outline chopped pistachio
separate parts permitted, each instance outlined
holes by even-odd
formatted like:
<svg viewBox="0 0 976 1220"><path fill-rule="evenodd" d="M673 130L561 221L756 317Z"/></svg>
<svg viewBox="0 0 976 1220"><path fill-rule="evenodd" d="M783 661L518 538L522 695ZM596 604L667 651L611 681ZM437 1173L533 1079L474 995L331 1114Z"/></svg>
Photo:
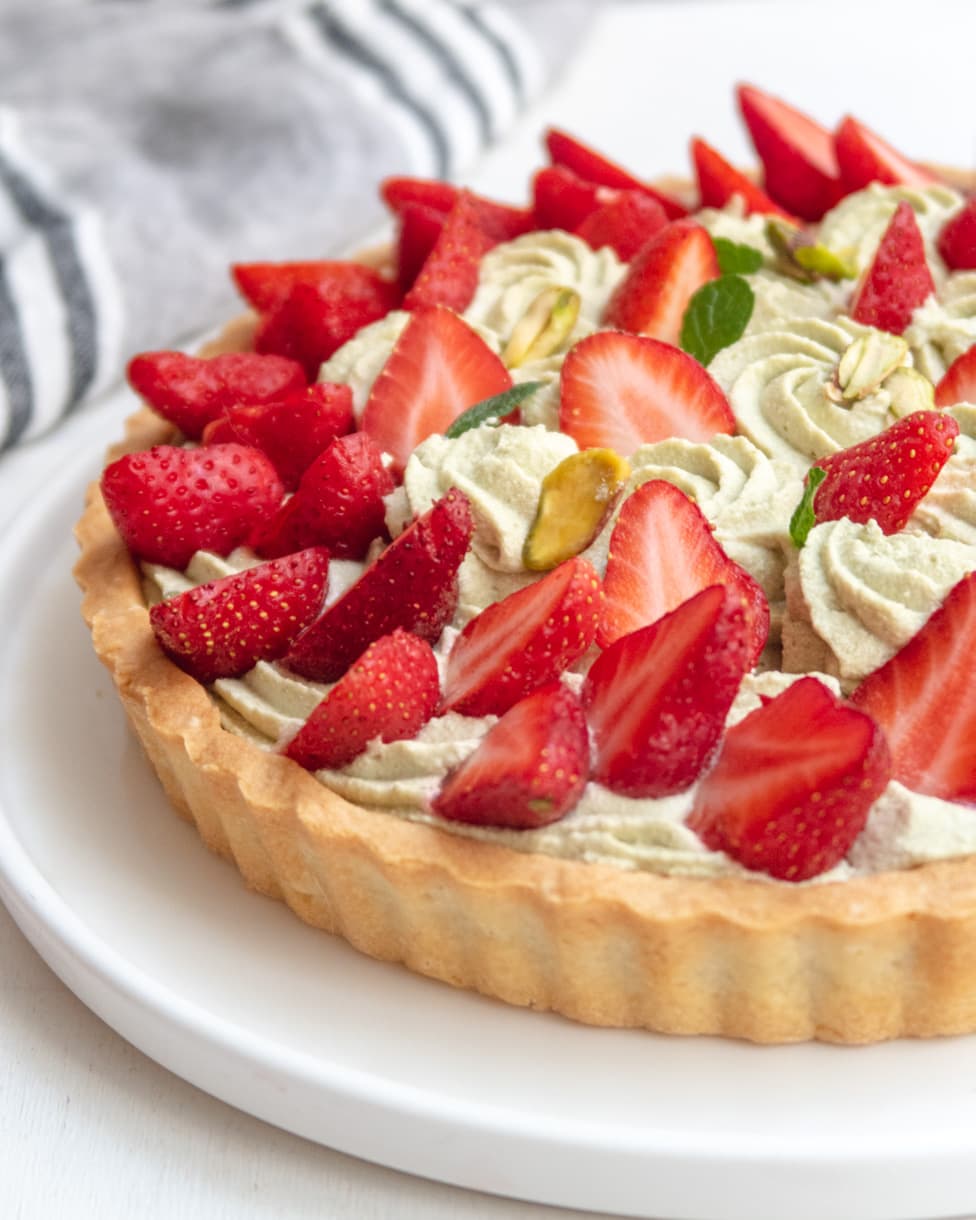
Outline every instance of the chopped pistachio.
<svg viewBox="0 0 976 1220"><path fill-rule="evenodd" d="M510 368L518 367L528 362L548 356L559 350L571 334L578 318L581 303L579 293L572 289L557 286L545 289L539 293L516 325L502 354L503 361Z"/></svg>
<svg viewBox="0 0 976 1220"><path fill-rule="evenodd" d="M907 342L899 336L880 331L874 331L855 340L844 352L837 367L836 380L842 399L847 402L855 402L876 391L904 362L908 355L909 349Z"/></svg>
<svg viewBox="0 0 976 1220"><path fill-rule="evenodd" d="M543 480L536 515L525 542L523 553L523 564L529 571L545 571L583 551L596 537L606 520L630 472L629 464L611 449L593 448L570 456L558 464Z"/></svg>
<svg viewBox="0 0 976 1220"><path fill-rule="evenodd" d="M891 410L899 418L918 411L935 409L934 388L933 383L915 368L899 367L885 379L884 388L891 396Z"/></svg>

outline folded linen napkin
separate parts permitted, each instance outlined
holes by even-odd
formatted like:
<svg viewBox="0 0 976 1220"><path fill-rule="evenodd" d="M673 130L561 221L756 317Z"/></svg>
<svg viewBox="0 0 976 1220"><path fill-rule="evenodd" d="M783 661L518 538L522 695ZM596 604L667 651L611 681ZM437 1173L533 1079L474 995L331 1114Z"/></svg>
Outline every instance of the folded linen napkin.
<svg viewBox="0 0 976 1220"><path fill-rule="evenodd" d="M39 436L118 377L125 354L174 344L212 325L236 306L226 266L231 262L336 255L366 237L383 219L375 184L391 173L457 177L486 145L499 137L555 69L565 63L592 7L581 0L140 0L4 0L0 23L0 451Z"/></svg>

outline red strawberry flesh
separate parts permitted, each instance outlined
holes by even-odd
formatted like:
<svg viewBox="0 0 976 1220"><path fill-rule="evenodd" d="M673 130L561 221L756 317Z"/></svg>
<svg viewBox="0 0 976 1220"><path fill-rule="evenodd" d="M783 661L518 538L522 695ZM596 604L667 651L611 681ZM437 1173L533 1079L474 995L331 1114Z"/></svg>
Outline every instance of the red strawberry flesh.
<svg viewBox="0 0 976 1220"><path fill-rule="evenodd" d="M936 406L940 408L950 407L960 403L976 404L976 344L964 352L951 364L942 378L935 386L934 397Z"/></svg>
<svg viewBox="0 0 976 1220"><path fill-rule="evenodd" d="M600 206L586 217L576 230L577 235L583 238L594 250L609 245L623 262L628 262L659 232L669 224L667 215L661 205L644 193L636 191L620 191L614 199Z"/></svg>
<svg viewBox="0 0 976 1220"><path fill-rule="evenodd" d="M834 139L835 150L845 189L850 192L861 190L873 182L889 185L928 186L939 182L934 174L906 158L874 132L853 117L847 115L838 126Z"/></svg>
<svg viewBox="0 0 976 1220"><path fill-rule="evenodd" d="M898 205L873 258L861 281L851 305L851 316L856 322L901 335L909 324L913 313L936 288L927 262L923 240L911 205L903 200Z"/></svg>
<svg viewBox="0 0 976 1220"><path fill-rule="evenodd" d="M746 214L767 214L780 216L789 222L798 223L792 215L773 201L752 179L732 165L713 148L700 138L694 138L691 143L691 150L702 207L722 209L737 196L744 202Z"/></svg>
<svg viewBox="0 0 976 1220"><path fill-rule="evenodd" d="M969 270L976 269L976 198L969 198L957 213L944 224L937 240L938 252L951 270Z"/></svg>
<svg viewBox="0 0 976 1220"><path fill-rule="evenodd" d="M677 219L687 214L687 209L674 197L642 181L625 169L613 162L564 131L553 128L546 133L545 143L553 164L566 167L584 179L600 186L626 190L637 189L647 194L661 205L670 219Z"/></svg>

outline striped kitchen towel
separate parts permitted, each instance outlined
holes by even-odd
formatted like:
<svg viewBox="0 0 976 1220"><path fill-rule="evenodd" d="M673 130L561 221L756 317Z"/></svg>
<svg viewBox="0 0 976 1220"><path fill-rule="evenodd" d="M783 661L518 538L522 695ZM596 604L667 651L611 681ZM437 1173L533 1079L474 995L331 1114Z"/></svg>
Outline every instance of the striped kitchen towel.
<svg viewBox="0 0 976 1220"><path fill-rule="evenodd" d="M0 451L39 436L118 378L125 353L173 345L209 327L237 306L226 268L230 262L334 254L367 237L383 220L375 184L388 174L457 176L507 128L554 70L565 62L593 7L583 0L102 0L3 0L0 15Z"/></svg>

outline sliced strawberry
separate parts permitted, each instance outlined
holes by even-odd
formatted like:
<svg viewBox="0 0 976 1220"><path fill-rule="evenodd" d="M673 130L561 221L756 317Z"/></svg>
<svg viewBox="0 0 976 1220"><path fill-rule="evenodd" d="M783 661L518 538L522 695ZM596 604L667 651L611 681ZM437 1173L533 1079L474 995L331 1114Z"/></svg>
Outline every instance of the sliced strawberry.
<svg viewBox="0 0 976 1220"><path fill-rule="evenodd" d="M972 679L972 659L976 652L976 572L960 580L917 634L887 662L867 677L853 693L852 703L874 718L882 727L891 749L893 778L915 791L961 803L976 803L976 684Z"/></svg>
<svg viewBox="0 0 976 1220"><path fill-rule="evenodd" d="M385 506L383 497L393 490L394 481L383 464L381 452L367 434L359 432L335 439L310 465L303 475L295 494L283 504L275 516L252 536L251 543L259 555L270 557L287 554L310 546L325 545L336 558L362 559L375 539L385 536Z"/></svg>
<svg viewBox="0 0 976 1220"><path fill-rule="evenodd" d="M154 351L137 355L128 364L127 375L130 385L155 410L172 423L189 439L199 439L206 425L221 416L228 408L240 404L261 404L304 390L307 380L300 364L276 355L258 355L254 353L228 353L208 358L195 357L176 351Z"/></svg>
<svg viewBox="0 0 976 1220"><path fill-rule="evenodd" d="M591 646L596 634L602 602L600 580L591 564L578 556L564 562L540 580L487 607L466 625L449 654L445 679L444 709L475 716L503 713L525 695L556 678Z"/></svg>
<svg viewBox="0 0 976 1220"><path fill-rule="evenodd" d="M437 661L428 642L399 628L371 643L322 700L283 752L308 770L346 766L376 738L386 743L413 738L435 712L440 694Z"/></svg>
<svg viewBox="0 0 976 1220"><path fill-rule="evenodd" d="M285 664L301 676L324 682L337 680L372 642L401 628L434 643L454 614L457 602L457 571L469 547L473 528L470 504L463 494L453 489L413 523L364 571L363 575L299 637L285 659Z"/></svg>
<svg viewBox="0 0 976 1220"><path fill-rule="evenodd" d="M808 221L819 220L842 196L844 191L831 132L806 115L777 98L753 86L742 84L736 89L739 105L757 153L763 165L765 189L773 200L789 212Z"/></svg>
<svg viewBox="0 0 976 1220"><path fill-rule="evenodd" d="M904 157L879 136L853 117L847 115L839 124L834 137L834 146L845 190L851 192L866 188L872 181L888 185L903 185L921 187L936 184L939 180L934 174Z"/></svg>
<svg viewBox="0 0 976 1220"><path fill-rule="evenodd" d="M330 383L317 383L296 394L259 406L232 407L226 414L206 427L203 434L204 443L211 444L233 441L260 449L271 459L286 489L293 490L312 461L338 437L349 433L354 427L352 392L349 386Z"/></svg>
<svg viewBox="0 0 976 1220"><path fill-rule="evenodd" d="M743 608L751 633L750 665L755 664L766 642L769 626L769 607L760 585L740 566L731 560L713 536L712 528L696 504L676 486L661 480L652 480L643 484L624 501L611 535L604 587L606 597L597 641L604 647L660 618L708 586L721 584L732 589Z"/></svg>
<svg viewBox="0 0 976 1220"><path fill-rule="evenodd" d="M545 141L549 155L554 165L564 166L584 179L597 185L626 190L637 189L649 195L663 207L669 219L676 219L687 215L687 209L675 198L642 181L620 166L612 162L565 131L552 128L547 131Z"/></svg>
<svg viewBox="0 0 976 1220"><path fill-rule="evenodd" d="M976 269L976 197L968 199L962 209L946 222L938 237L937 247L940 255L951 270L969 270Z"/></svg>
<svg viewBox="0 0 976 1220"><path fill-rule="evenodd" d="M233 265L230 271L242 296L259 312L266 313L281 305L297 284L312 288L338 312L345 314L370 314L370 320L382 316L397 305L399 299L395 286L377 270L353 261L319 260L320 261L264 262Z"/></svg>
<svg viewBox="0 0 976 1220"><path fill-rule="evenodd" d="M147 451L127 455L108 465L102 475L101 488L105 503L120 534L130 551L141 559L183 570L196 550L206 549L224 556L247 539L258 523L275 512L283 497L283 487L271 462L261 451L234 443L187 449L162 444Z"/></svg>
<svg viewBox="0 0 976 1220"><path fill-rule="evenodd" d="M408 203L399 211L396 244L397 282L402 293L406 294L432 251L445 225L446 214L419 203Z"/></svg>
<svg viewBox="0 0 976 1220"><path fill-rule="evenodd" d="M558 229L575 232L590 214L616 197L617 192L585 180L564 166L552 166L541 169L534 175L532 185L534 227L541 230Z"/></svg>
<svg viewBox="0 0 976 1220"><path fill-rule="evenodd" d="M804 676L729 730L714 768L704 777L687 823L710 849L726 852L747 868L789 881L803 881L834 867L845 857L866 823L870 807L887 785L891 762L884 734L869 714L838 701L818 679Z"/></svg>
<svg viewBox="0 0 976 1220"><path fill-rule="evenodd" d="M942 378L935 386L934 396L936 407L949 407L963 402L976 404L976 344L961 355L951 364Z"/></svg>
<svg viewBox="0 0 976 1220"><path fill-rule="evenodd" d="M517 702L489 731L476 750L447 777L432 804L432 811L443 818L470 824L530 830L556 822L576 805L585 787L589 763L587 728L577 696L559 683L552 683Z"/></svg>
<svg viewBox="0 0 976 1220"><path fill-rule="evenodd" d="M469 192L460 191L452 209L446 216L444 225L428 256L403 300L403 309L412 310L433 306L444 306L460 314L469 304L477 286L480 263L485 253L496 243L481 224L481 216L474 198Z"/></svg>
<svg viewBox="0 0 976 1220"><path fill-rule="evenodd" d="M845 518L858 522L875 519L885 534L891 534L903 529L915 507L928 491L953 451L960 427L952 416L940 411L919 411L901 419L881 433L846 449L818 460L816 465L826 472L826 476L815 492L813 504L817 522Z"/></svg>
<svg viewBox="0 0 976 1220"><path fill-rule="evenodd" d="M451 211L461 194L467 194L473 202L482 228L496 243L511 240L531 230L533 223L531 210L483 197L443 181L403 177L391 177L381 184L381 193L386 203L395 214L402 216L406 208L417 204L445 215Z"/></svg>
<svg viewBox="0 0 976 1220"><path fill-rule="evenodd" d="M691 143L691 150L702 207L722 209L737 196L744 202L747 215L755 213L777 215L792 223L798 223L792 215L773 201L751 178L726 160L713 148L697 136Z"/></svg>
<svg viewBox="0 0 976 1220"><path fill-rule="evenodd" d="M361 420L361 429L370 434L383 452L393 455L395 473L401 473L415 447L430 434L445 431L459 414L476 403L511 388L511 375L502 362L469 325L448 308L436 306L415 311L374 383Z"/></svg>
<svg viewBox="0 0 976 1220"><path fill-rule="evenodd" d="M202 683L241 676L260 661L275 661L283 655L300 632L320 613L328 584L329 553L316 547L204 584L150 607L150 621L158 642L172 661Z"/></svg>
<svg viewBox="0 0 976 1220"><path fill-rule="evenodd" d="M902 334L910 322L914 310L921 305L934 290L934 282L927 262L923 240L911 205L903 200L898 206L859 285L851 305L851 315L855 321L897 334Z"/></svg>
<svg viewBox="0 0 976 1220"><path fill-rule="evenodd" d="M669 223L667 215L659 203L645 193L638 191L619 191L614 199L602 205L588 215L575 231L594 249L610 245L622 261L629 262L643 246Z"/></svg>
<svg viewBox="0 0 976 1220"><path fill-rule="evenodd" d="M701 286L721 275L714 244L708 232L693 219L674 221L643 247L610 297L603 319L605 325L646 335L675 345L679 343L685 311L692 296Z"/></svg>
<svg viewBox="0 0 976 1220"><path fill-rule="evenodd" d="M702 590L656 622L619 639L596 658L585 679L582 698L592 732L595 760L592 777L613 791L635 797L659 797L684 790L697 779L717 747L727 715L753 652L752 631L734 590L718 585Z"/></svg>
<svg viewBox="0 0 976 1220"><path fill-rule="evenodd" d="M640 445L676 436L703 442L718 433L734 433L736 423L724 394L708 372L693 358L676 347L645 336L604 330L580 340L567 354L561 374L560 399L560 429L575 439L580 448L611 448L623 455L631 455Z"/></svg>

